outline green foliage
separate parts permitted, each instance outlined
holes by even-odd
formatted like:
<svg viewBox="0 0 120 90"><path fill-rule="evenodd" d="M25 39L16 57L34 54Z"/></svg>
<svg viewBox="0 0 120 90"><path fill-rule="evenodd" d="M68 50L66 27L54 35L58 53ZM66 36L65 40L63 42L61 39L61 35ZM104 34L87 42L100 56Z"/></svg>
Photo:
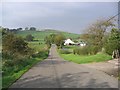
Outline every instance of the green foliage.
<svg viewBox="0 0 120 90"><path fill-rule="evenodd" d="M70 54L71 52L69 50L65 49L61 49L59 52L62 54Z"/></svg>
<svg viewBox="0 0 120 90"><path fill-rule="evenodd" d="M45 42L50 49L51 44L55 44L59 47L57 48L62 48L65 38L66 37L62 34L50 34L50 35L45 37Z"/></svg>
<svg viewBox="0 0 120 90"><path fill-rule="evenodd" d="M56 34L50 34L49 39L50 37L51 43L53 43L54 45L55 41Z"/></svg>
<svg viewBox="0 0 120 90"><path fill-rule="evenodd" d="M89 46L89 53L90 55L94 55L101 51L101 47L99 46Z"/></svg>
<svg viewBox="0 0 120 90"><path fill-rule="evenodd" d="M7 53L6 52L9 54L10 53L11 54L18 53L24 55L31 54L29 53L33 51L28 47L28 43L24 41L24 39L20 37L18 37L11 33L7 33L5 36L4 34L2 40L3 42L2 43L3 53Z"/></svg>
<svg viewBox="0 0 120 90"><path fill-rule="evenodd" d="M14 56L17 56L12 59L3 59L2 62L3 60L3 65L2 69L3 73L2 72L3 77L2 79L3 85L2 83L3 87L4 88L8 88L9 84L10 85L16 80L31 67L36 63L48 57L48 50L41 50L41 51L35 54L33 54L33 56L31 58L27 56L23 56L19 54Z"/></svg>
<svg viewBox="0 0 120 90"><path fill-rule="evenodd" d="M51 34L48 36L46 36L44 40L45 40L45 44L46 43L48 48L52 47L51 46L51 44L55 43L55 40L56 34Z"/></svg>
<svg viewBox="0 0 120 90"><path fill-rule="evenodd" d="M3 87L7 87L11 84L17 79L27 70L34 64L39 61L42 60L48 56L48 52L47 48L41 48L43 49L38 48L40 52L35 54L34 54L34 50L30 48L28 43L21 37L19 37L12 33L8 32L7 32L3 35L2 40L3 38L3 45L2 60L2 69L3 73L2 71L3 79L2 77L3 83ZM35 57L31 57L33 56L31 55L35 55ZM36 44L39 45L39 44L40 43ZM36 59L39 58L39 60Z"/></svg>
<svg viewBox="0 0 120 90"><path fill-rule="evenodd" d="M84 47L77 47L73 49L73 54L84 55L93 55L97 54L97 51L98 53L100 49L98 48L100 47L94 46L86 46Z"/></svg>
<svg viewBox="0 0 120 90"><path fill-rule="evenodd" d="M33 41L34 37L30 34L26 36L25 40L29 41Z"/></svg>
<svg viewBox="0 0 120 90"><path fill-rule="evenodd" d="M34 49L34 52L38 52L42 49L47 49L47 45L44 43L38 44L41 42L35 41L31 41L33 42L28 42L28 46L33 49Z"/></svg>
<svg viewBox="0 0 120 90"><path fill-rule="evenodd" d="M90 55L85 56L87 55L83 55L79 56L81 55L67 54L60 54L61 57L65 59L63 60L66 60L74 62L80 64L90 63L97 62L101 62L105 61L110 60L112 59L110 55L105 54L101 53L102 54Z"/></svg>
<svg viewBox="0 0 120 90"><path fill-rule="evenodd" d="M88 55L89 53L89 47L85 46L87 47L80 47L73 49L73 53L75 54L82 55Z"/></svg>
<svg viewBox="0 0 120 90"><path fill-rule="evenodd" d="M104 47L105 47L106 54L107 53L110 55L112 55L112 52L115 50L119 50L119 54L120 52L120 34L119 30L118 30L114 28L111 30L111 32L106 42Z"/></svg>
<svg viewBox="0 0 120 90"><path fill-rule="evenodd" d="M87 41L87 43L91 46L91 50L95 50L92 52L95 53L100 50L102 50L102 48L104 44L104 40L103 40L105 36L106 31L109 27L114 26L113 21L107 21L106 23L106 20L98 20L98 21L94 23L88 28L86 33L80 37L83 39L86 41Z"/></svg>
<svg viewBox="0 0 120 90"><path fill-rule="evenodd" d="M54 43L55 41L55 44L59 47L57 48L62 48L64 43L65 37L63 34L57 34L55 37L54 41L55 39Z"/></svg>
<svg viewBox="0 0 120 90"><path fill-rule="evenodd" d="M36 28L34 27L30 27L30 29L28 30L35 31L36 31Z"/></svg>
<svg viewBox="0 0 120 90"><path fill-rule="evenodd" d="M46 36L45 39L44 39L47 46L49 49L51 46L51 38L48 38L51 36Z"/></svg>
<svg viewBox="0 0 120 90"><path fill-rule="evenodd" d="M49 50L42 50L37 53L32 55L33 58L38 57L38 58L47 56L49 52L47 51Z"/></svg>
<svg viewBox="0 0 120 90"><path fill-rule="evenodd" d="M51 30L37 31L33 31L28 30L24 31L18 31L17 34L18 35L23 37L24 39L28 34L32 34L33 37L41 42L44 42L45 37L50 35L51 34L57 34L62 33L66 38L70 38L74 39L80 36L79 34L70 33L66 32L56 31L58 30Z"/></svg>
<svg viewBox="0 0 120 90"><path fill-rule="evenodd" d="M2 36L3 42L3 47L2 58L3 56L2 61L2 69L3 73L2 71L3 79L2 77L3 82L3 86L4 88L9 86L10 85L24 73L31 67L32 67L32 65L48 57L48 49L45 44L44 41L44 37L48 35L50 35L50 34L47 30L47 32L38 31L40 32L36 31L19 31L15 34L11 33L12 32L7 31L7 28L6 30L2 30L3 38ZM30 34L36 38L34 39L38 39L40 41L33 41L35 42L28 41L30 42L24 41L23 37L24 38L28 35L30 35ZM21 36L22 36L22 37L18 37L18 35Z"/></svg>

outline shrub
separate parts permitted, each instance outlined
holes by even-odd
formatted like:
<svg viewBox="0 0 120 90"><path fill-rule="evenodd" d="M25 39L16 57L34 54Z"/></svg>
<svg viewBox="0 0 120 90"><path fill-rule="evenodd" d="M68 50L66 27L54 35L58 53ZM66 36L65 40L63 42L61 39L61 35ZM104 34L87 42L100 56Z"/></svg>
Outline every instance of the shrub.
<svg viewBox="0 0 120 90"><path fill-rule="evenodd" d="M33 58L38 57L39 58L40 57L44 57L48 55L49 51L47 50L42 50L37 53L32 55Z"/></svg>
<svg viewBox="0 0 120 90"><path fill-rule="evenodd" d="M71 52L69 50L61 49L60 52L62 54L70 54Z"/></svg>
<svg viewBox="0 0 120 90"><path fill-rule="evenodd" d="M29 41L33 41L34 37L30 34L26 36L25 40Z"/></svg>
<svg viewBox="0 0 120 90"><path fill-rule="evenodd" d="M89 54L94 55L98 53L96 52L99 52L101 48L98 47L100 46L89 46Z"/></svg>
<svg viewBox="0 0 120 90"><path fill-rule="evenodd" d="M106 41L106 42L104 46L105 50L107 54L112 55L113 53L113 51L118 50L120 54L120 33L118 29L113 28L111 31L111 32L107 40Z"/></svg>
<svg viewBox="0 0 120 90"><path fill-rule="evenodd" d="M93 55L98 54L96 53L100 51L100 48L97 46L86 46L84 47L80 47L73 49L73 54L84 55L88 55L89 54Z"/></svg>
<svg viewBox="0 0 120 90"><path fill-rule="evenodd" d="M88 55L89 53L89 47L85 46L87 47L83 47L75 48L73 51L74 54L83 55Z"/></svg>

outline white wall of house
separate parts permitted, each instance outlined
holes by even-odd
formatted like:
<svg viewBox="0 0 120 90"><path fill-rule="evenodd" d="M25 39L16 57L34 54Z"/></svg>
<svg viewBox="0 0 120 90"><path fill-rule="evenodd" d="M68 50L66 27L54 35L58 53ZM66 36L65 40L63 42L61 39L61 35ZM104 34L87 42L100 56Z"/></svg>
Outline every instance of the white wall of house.
<svg viewBox="0 0 120 90"><path fill-rule="evenodd" d="M80 46L86 46L86 44L85 43L81 43Z"/></svg>
<svg viewBox="0 0 120 90"><path fill-rule="evenodd" d="M82 42L78 43L73 42L71 39L67 39L66 41L65 39L64 45L68 45L72 44L82 46L82 47L87 45L85 44L87 43Z"/></svg>
<svg viewBox="0 0 120 90"><path fill-rule="evenodd" d="M69 39L65 40L65 41L64 45L75 44L71 39Z"/></svg>

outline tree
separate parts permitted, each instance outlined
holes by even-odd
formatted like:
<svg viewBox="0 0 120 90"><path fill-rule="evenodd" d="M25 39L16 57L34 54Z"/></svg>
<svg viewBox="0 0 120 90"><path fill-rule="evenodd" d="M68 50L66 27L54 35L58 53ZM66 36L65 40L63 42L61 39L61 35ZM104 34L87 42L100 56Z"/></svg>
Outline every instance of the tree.
<svg viewBox="0 0 120 90"><path fill-rule="evenodd" d="M48 48L52 47L51 46L51 44L55 43L55 39L54 41L56 34L50 34L50 35L45 37L45 40L44 38L46 45L47 43Z"/></svg>
<svg viewBox="0 0 120 90"><path fill-rule="evenodd" d="M56 34L50 34L49 38L51 39L51 43L54 44L55 42L55 40Z"/></svg>
<svg viewBox="0 0 120 90"><path fill-rule="evenodd" d="M51 44L55 44L59 47L57 48L61 48L63 45L63 41L64 43L65 36L61 34L50 34L50 35L45 37L45 41L48 47L50 48Z"/></svg>
<svg viewBox="0 0 120 90"><path fill-rule="evenodd" d="M119 54L116 56L113 55L114 58L118 58L120 53L120 31L118 29L114 28L111 30L111 32L108 39L107 40L105 44L105 49L107 53L111 55L114 54ZM117 51L118 51L118 52L117 53Z"/></svg>
<svg viewBox="0 0 120 90"><path fill-rule="evenodd" d="M36 28L34 27L30 27L30 29L28 30L35 31L36 31Z"/></svg>
<svg viewBox="0 0 120 90"><path fill-rule="evenodd" d="M30 49L28 46L28 43L24 41L25 40L21 37L18 37L16 36L12 33L8 33L6 34L2 37L2 41L3 41L2 43L3 53L13 54L12 55L16 53L18 53L24 55L28 54Z"/></svg>
<svg viewBox="0 0 120 90"><path fill-rule="evenodd" d="M25 40L29 41L33 41L34 37L30 34L26 36Z"/></svg>
<svg viewBox="0 0 120 90"><path fill-rule="evenodd" d="M86 40L89 44L90 45L94 47L96 47L94 48L98 50L96 51L101 51L102 48L104 44L103 41L103 39L105 35L108 28L114 26L113 21L102 20L98 20L98 21L94 23L88 28L86 33L81 37Z"/></svg>
<svg viewBox="0 0 120 90"><path fill-rule="evenodd" d="M21 31L23 29L21 28L17 28L17 31Z"/></svg>
<svg viewBox="0 0 120 90"><path fill-rule="evenodd" d="M29 30L29 28L27 27L25 27L25 30Z"/></svg>
<svg viewBox="0 0 120 90"><path fill-rule="evenodd" d="M51 41L49 37L50 36L46 36L44 39L45 42L48 48L52 47L51 46Z"/></svg>
<svg viewBox="0 0 120 90"><path fill-rule="evenodd" d="M54 40L55 44L59 47L57 48L62 48L65 38L66 37L62 34L57 34L55 37L55 42Z"/></svg>

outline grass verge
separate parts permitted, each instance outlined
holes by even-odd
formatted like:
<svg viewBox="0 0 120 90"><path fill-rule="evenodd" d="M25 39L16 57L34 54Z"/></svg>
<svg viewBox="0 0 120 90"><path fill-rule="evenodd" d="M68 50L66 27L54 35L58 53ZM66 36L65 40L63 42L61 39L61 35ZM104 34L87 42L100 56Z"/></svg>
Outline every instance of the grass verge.
<svg viewBox="0 0 120 90"><path fill-rule="evenodd" d="M66 60L74 62L80 64L88 63L101 62L106 61L112 59L111 56L110 56L106 54L100 53L101 54L91 55L85 56L70 54L61 54L59 53L61 57L65 59Z"/></svg>
<svg viewBox="0 0 120 90"><path fill-rule="evenodd" d="M29 59L29 62L27 63L30 63L25 66L21 66L23 67L19 66L17 67L18 69L17 73L16 70L15 72L16 68L12 68L12 70L10 74L8 71L8 73L4 75L3 73L2 77L3 75L2 80L2 89L6 89L11 85L17 80L26 72L34 65L39 62L43 60L48 57L48 51L47 51L44 53L46 54L40 57L36 57ZM10 69L9 67L8 69ZM12 73L12 71L13 71L13 72Z"/></svg>

